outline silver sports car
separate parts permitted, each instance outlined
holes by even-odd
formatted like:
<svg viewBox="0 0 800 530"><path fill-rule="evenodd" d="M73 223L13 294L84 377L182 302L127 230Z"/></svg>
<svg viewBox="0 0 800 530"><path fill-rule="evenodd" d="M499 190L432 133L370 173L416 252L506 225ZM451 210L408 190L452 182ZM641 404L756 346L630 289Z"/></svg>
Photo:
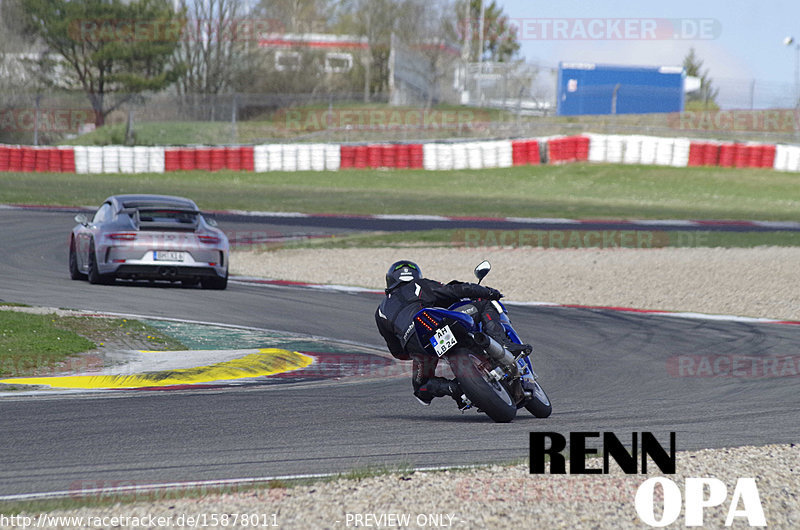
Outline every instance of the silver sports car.
<svg viewBox="0 0 800 530"><path fill-rule="evenodd" d="M200 284L208 289L226 289L228 274L229 243L225 234L216 226L216 222L203 216L194 202L185 198L156 195L117 195L107 198L91 219L85 214L76 214L75 219L79 224L73 228L70 238L69 267L71 279L86 279L93 284L112 282L116 279L135 279L179 281L186 285Z"/></svg>

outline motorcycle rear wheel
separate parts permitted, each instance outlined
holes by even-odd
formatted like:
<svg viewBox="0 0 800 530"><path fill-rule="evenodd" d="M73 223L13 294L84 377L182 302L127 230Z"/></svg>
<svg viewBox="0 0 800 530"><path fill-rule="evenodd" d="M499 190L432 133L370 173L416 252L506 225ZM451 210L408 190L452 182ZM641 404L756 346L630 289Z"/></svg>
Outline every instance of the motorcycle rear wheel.
<svg viewBox="0 0 800 530"><path fill-rule="evenodd" d="M515 418L517 408L512 398L504 386L490 377L482 359L466 349L461 349L449 355L448 360L450 366L464 393L474 406L484 412L494 421L500 423L509 423Z"/></svg>
<svg viewBox="0 0 800 530"><path fill-rule="evenodd" d="M546 418L550 416L552 412L552 405L548 397L538 382L535 382L535 388L532 396L524 405L527 410L533 415L538 418Z"/></svg>

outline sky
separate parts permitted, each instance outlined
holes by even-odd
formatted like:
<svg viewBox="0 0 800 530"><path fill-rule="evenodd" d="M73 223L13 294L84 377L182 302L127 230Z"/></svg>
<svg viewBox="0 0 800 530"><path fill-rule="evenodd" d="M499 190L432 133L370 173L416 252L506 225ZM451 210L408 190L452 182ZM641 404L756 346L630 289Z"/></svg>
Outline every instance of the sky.
<svg viewBox="0 0 800 530"><path fill-rule="evenodd" d="M798 89L795 82L796 60L800 51L795 44L788 46L782 41L789 35L800 41L800 0L768 0L762 1L726 0L617 0L613 2L568 0L497 0L503 11L520 26L521 54L527 61L549 67L557 67L559 61L638 65L680 65L692 46L720 90L718 100L723 107L760 108L791 105L793 93Z"/></svg>

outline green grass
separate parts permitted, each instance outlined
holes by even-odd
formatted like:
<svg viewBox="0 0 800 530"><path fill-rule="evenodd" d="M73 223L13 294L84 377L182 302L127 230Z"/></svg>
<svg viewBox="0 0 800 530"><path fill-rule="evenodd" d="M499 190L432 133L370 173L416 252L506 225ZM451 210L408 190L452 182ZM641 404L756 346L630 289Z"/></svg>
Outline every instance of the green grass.
<svg viewBox="0 0 800 530"><path fill-rule="evenodd" d="M158 329L139 321L119 318L76 317L64 317L57 320L58 324L77 333L101 346L122 342L134 341L147 349L155 351L182 350L188 349L182 342L164 334Z"/></svg>
<svg viewBox="0 0 800 530"><path fill-rule="evenodd" d="M289 141L328 129L328 119L334 128L348 123L366 125L367 129L362 134L354 130L339 131L331 133L342 141L368 141L374 138L375 133L388 125L400 123L416 124L415 117L408 118L409 112L417 116L422 112L440 117L445 112L451 121L460 116L468 130L482 130L484 122L505 122L514 119L511 114L502 110L477 108L454 105L437 105L427 110L423 108L390 106L382 103L336 103L331 107L324 103L266 111L253 119L237 122L234 131L227 115L220 121L171 121L134 123L134 145L212 145L236 143L250 144L268 141ZM127 125L120 115L116 117L122 122L108 124L94 131L63 143L70 145L124 145ZM452 127L441 128L441 136L447 138L465 130ZM424 132L425 136L437 135L433 127L428 127ZM415 135L421 132L413 127L408 132ZM437 123L453 124L440 118ZM329 110L333 113L329 118L325 112ZM348 114L338 114L343 111Z"/></svg>
<svg viewBox="0 0 800 530"><path fill-rule="evenodd" d="M497 136L543 136L559 134L579 134L585 132L628 134L647 130L658 136L683 136L741 141L797 142L798 136L794 130L784 131L745 130L746 124L740 124L734 129L723 127L704 129L683 122L679 113L564 116L518 116L512 111L454 105L434 105L431 109L391 106L385 103L341 102L330 106L326 103L287 107L278 109L265 108L259 113L247 104L247 119L239 119L233 131L227 114L217 122L137 121L134 128L136 145L185 145L200 144L259 143L275 141L301 141L366 142L417 139L421 138L438 139ZM125 140L126 118L125 113L117 112L110 116L106 126L67 142L74 145L94 145L123 144ZM429 113L444 112L458 115L457 126L451 120L436 120L421 128L409 113ZM689 102L686 107L687 112L716 112L715 106L707 108L703 102ZM144 120L165 119L159 110L144 113ZM332 118L323 112L333 110ZM335 114L346 110L348 114Z"/></svg>
<svg viewBox="0 0 800 530"><path fill-rule="evenodd" d="M151 146L160 145L188 145L203 144L208 145L225 144L231 142L231 124L222 122L188 122L159 122L136 124L135 129L135 145ZM125 145L126 124L114 124L102 127L92 132L71 140L64 141L63 145Z"/></svg>
<svg viewBox="0 0 800 530"><path fill-rule="evenodd" d="M565 248L686 248L703 247L750 248L760 246L800 246L800 232L783 231L765 232L679 231L591 231L570 229L541 231L531 230L459 230L443 230L359 233L295 241L267 246L258 244L251 246L237 246L234 250L280 250L288 248L408 248L418 247L467 248Z"/></svg>
<svg viewBox="0 0 800 530"><path fill-rule="evenodd" d="M52 369L73 355L94 348L95 344L76 333L57 325L57 316L30 314L12 311L0 311L0 377L28 375L42 370Z"/></svg>
<svg viewBox="0 0 800 530"><path fill-rule="evenodd" d="M682 168L616 165L571 164L560 166L533 166L496 169L437 172L418 170L344 170L336 172L177 172L164 174L76 175L37 173L6 173L0 176L0 203L16 203L66 205L97 205L108 195L119 193L168 193L191 197L204 209L237 209L362 214L428 214L500 217L643 218L800 220L800 175L755 169L715 168Z"/></svg>
<svg viewBox="0 0 800 530"><path fill-rule="evenodd" d="M135 340L153 350L182 350L186 347L178 341L161 333L156 329L135 320L33 314L0 309L0 377L18 377L44 374L49 375L67 368L70 363L75 363L74 368L85 368L91 363L102 362L99 358L76 360L76 355L114 342Z"/></svg>

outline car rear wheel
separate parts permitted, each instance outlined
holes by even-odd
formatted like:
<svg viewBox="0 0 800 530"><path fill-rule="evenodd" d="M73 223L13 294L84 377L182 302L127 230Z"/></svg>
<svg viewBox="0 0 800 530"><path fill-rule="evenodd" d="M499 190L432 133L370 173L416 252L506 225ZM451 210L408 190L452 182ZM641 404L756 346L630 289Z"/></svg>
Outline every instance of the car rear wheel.
<svg viewBox="0 0 800 530"><path fill-rule="evenodd" d="M214 277L204 278L201 280L201 284L204 289L222 290L226 289L228 280L228 270L226 269L224 277Z"/></svg>
<svg viewBox="0 0 800 530"><path fill-rule="evenodd" d="M94 240L93 239L90 243L88 262L88 281L92 284L106 284L112 282L113 278L107 275L100 274L98 270L97 260L96 256Z"/></svg>
<svg viewBox="0 0 800 530"><path fill-rule="evenodd" d="M77 261L77 256L76 252L74 239L70 240L69 259L69 266L70 278L73 280L82 280L86 279L86 275L80 272Z"/></svg>

